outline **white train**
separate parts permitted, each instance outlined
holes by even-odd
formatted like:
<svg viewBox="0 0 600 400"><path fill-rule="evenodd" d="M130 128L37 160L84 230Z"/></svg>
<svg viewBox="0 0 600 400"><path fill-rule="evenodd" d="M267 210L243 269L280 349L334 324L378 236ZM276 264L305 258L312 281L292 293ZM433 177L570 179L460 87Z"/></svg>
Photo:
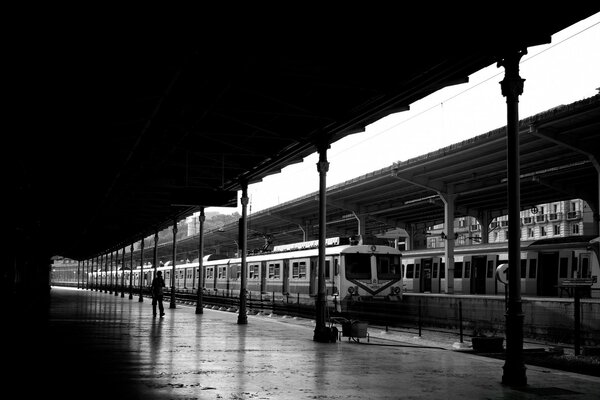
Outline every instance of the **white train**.
<svg viewBox="0 0 600 400"><path fill-rule="evenodd" d="M325 281L327 300L340 311L345 310L347 303L358 302L399 301L402 297L402 283L401 252L395 248L381 245L351 245L348 241L337 237L326 240L325 259ZM272 252L247 256L246 287L248 298L278 299L305 304L313 304L318 292L317 268L318 264L318 240L280 246L276 246ZM217 255L210 255L203 259L204 278L202 288L206 294L229 297L239 297L241 284L241 258L223 258ZM198 281L198 261L174 266L174 285L177 292L197 293ZM143 271L139 267L133 271L132 282L133 289L146 288L151 284L155 269L150 265L145 265ZM115 282L114 274L119 274L119 282L124 276L125 285L129 286L129 271L112 272L108 271L100 277L95 273L90 274L90 282ZM167 263L156 269L162 271L168 288L172 285L173 266Z"/></svg>
<svg viewBox="0 0 600 400"><path fill-rule="evenodd" d="M523 295L551 297L569 294L569 283L578 280L586 286L590 284L588 294L594 297L600 297L600 283L598 279L600 272L598 257L598 238L587 236L571 236L565 237L532 241L522 241L521 246L521 291ZM506 289L501 280L496 279L496 270L499 265L508 263L508 243L496 243L454 247L454 294L504 294ZM444 293L446 288L446 262L443 248L426 249L407 251L402 251L404 287L405 292L424 293Z"/></svg>

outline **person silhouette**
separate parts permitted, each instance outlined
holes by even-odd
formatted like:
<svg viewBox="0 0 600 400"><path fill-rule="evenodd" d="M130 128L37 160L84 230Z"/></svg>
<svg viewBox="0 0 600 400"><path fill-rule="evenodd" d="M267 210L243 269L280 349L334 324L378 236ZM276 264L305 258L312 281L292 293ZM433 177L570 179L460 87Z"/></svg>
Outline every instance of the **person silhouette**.
<svg viewBox="0 0 600 400"><path fill-rule="evenodd" d="M165 283L162 275L162 271L158 271L155 277L152 282L151 286L152 300L153 313L153 317L156 317L157 313L157 303L159 309L161 319L165 315L164 311L163 300L163 287L165 287Z"/></svg>

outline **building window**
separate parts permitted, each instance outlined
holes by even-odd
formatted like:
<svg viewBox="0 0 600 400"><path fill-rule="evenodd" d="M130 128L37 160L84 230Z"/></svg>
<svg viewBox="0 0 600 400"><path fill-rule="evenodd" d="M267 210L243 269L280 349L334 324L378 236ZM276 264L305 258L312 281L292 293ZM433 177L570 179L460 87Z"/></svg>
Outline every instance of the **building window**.
<svg viewBox="0 0 600 400"><path fill-rule="evenodd" d="M530 238L534 238L535 235L534 230L533 228L528 228L528 237Z"/></svg>
<svg viewBox="0 0 600 400"><path fill-rule="evenodd" d="M435 237L429 237L431 238L427 238L427 248L435 248L437 244L436 242L437 242Z"/></svg>
<svg viewBox="0 0 600 400"><path fill-rule="evenodd" d="M540 227L540 236L546 236L546 232L545 227L541 226L543 227Z"/></svg>
<svg viewBox="0 0 600 400"><path fill-rule="evenodd" d="M560 225L555 225L553 226L554 230L554 235L560 235Z"/></svg>
<svg viewBox="0 0 600 400"><path fill-rule="evenodd" d="M573 224L572 227L572 233L575 234L579 234L579 224Z"/></svg>

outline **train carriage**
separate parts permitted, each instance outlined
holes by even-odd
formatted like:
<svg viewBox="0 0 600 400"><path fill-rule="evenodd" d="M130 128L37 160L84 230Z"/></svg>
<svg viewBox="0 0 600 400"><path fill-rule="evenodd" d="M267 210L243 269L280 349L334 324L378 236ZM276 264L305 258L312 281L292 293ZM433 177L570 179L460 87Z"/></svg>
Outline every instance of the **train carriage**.
<svg viewBox="0 0 600 400"><path fill-rule="evenodd" d="M572 236L521 242L520 267L521 291L523 295L534 296L561 296L564 282L573 278L593 280L589 293L600 297L600 283L596 280L600 273L597 245L590 236ZM454 292L466 294L502 294L506 292L506 286L496 278L496 269L503 264L508 264L508 243L494 243L455 247L454 253ZM405 291L417 293L441 293L445 291L447 279L444 251L441 247L430 249L403 251L403 262Z"/></svg>

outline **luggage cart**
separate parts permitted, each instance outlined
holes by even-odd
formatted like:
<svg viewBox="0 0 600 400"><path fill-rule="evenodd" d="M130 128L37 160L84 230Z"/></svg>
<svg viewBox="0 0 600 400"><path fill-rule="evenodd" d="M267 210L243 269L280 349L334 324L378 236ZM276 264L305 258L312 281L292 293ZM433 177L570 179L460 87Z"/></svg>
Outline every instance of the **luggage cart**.
<svg viewBox="0 0 600 400"><path fill-rule="evenodd" d="M360 338L367 338L367 342L369 342L369 335L367 330L368 326L368 323L357 320L354 320L341 317L332 317L329 321L333 324L340 324L342 328L341 336L348 337L348 341L360 342Z"/></svg>

